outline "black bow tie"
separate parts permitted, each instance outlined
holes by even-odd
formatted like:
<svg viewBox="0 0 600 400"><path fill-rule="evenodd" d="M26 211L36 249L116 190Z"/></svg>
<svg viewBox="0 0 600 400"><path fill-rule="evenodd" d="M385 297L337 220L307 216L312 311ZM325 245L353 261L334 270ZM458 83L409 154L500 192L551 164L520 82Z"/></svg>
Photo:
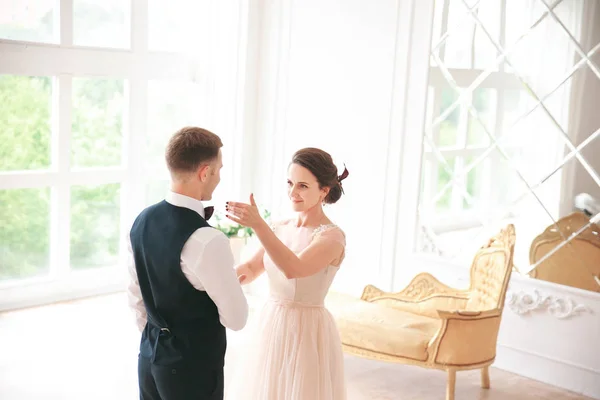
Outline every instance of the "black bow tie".
<svg viewBox="0 0 600 400"><path fill-rule="evenodd" d="M210 219L214 212L214 208L213 206L209 206L204 208L204 218L207 222Z"/></svg>

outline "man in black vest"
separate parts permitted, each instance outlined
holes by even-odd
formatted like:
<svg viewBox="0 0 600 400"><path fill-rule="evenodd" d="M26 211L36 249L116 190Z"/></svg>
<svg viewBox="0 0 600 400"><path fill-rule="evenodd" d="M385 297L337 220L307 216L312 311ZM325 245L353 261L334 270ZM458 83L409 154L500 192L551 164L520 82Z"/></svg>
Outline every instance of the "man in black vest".
<svg viewBox="0 0 600 400"><path fill-rule="evenodd" d="M211 227L207 221L212 210L205 210L202 201L211 199L214 190L220 181L220 170L222 166L221 139L213 133L197 127L186 127L175 133L169 142L166 152L166 162L171 175L171 189L165 200L143 210L133 224L130 234L130 258L129 269L132 280L128 290L130 303L136 312L138 326L142 332L138 364L139 391L141 400L223 400L224 384L223 370L226 347L226 327L238 331L245 326L248 315L248 305L235 272L233 256L228 239L223 233Z"/></svg>

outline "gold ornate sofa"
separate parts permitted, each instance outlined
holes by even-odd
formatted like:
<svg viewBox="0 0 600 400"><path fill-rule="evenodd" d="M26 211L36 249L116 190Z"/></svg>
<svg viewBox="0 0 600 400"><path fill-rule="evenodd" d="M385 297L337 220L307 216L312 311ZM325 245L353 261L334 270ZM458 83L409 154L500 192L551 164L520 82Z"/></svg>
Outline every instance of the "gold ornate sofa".
<svg viewBox="0 0 600 400"><path fill-rule="evenodd" d="M533 278L587 290L600 292L600 226L593 223L561 248L544 259L544 257L562 243L566 238L577 232L590 222L589 218L581 212L576 212L561 219L548 227L538 236L533 240L530 249L530 263L534 265L541 262L527 274Z"/></svg>
<svg viewBox="0 0 600 400"><path fill-rule="evenodd" d="M416 276L406 288L398 293L387 293L371 285L366 286L360 299L340 294L333 294L327 298L328 307L336 319L345 353L377 360L409 364L448 371L448 376L446 400L454 400L456 372L462 370L481 369L482 388L490 388L488 367L495 361L496 345L506 292L513 267L513 257L515 238L515 227L511 223L477 252L472 263L470 289L458 290L447 286L428 273L422 273Z"/></svg>

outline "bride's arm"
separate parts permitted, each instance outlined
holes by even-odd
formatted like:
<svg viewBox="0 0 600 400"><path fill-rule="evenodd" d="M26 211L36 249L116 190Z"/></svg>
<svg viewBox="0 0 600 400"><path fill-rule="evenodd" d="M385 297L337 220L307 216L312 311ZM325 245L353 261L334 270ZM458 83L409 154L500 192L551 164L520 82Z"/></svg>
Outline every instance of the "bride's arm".
<svg viewBox="0 0 600 400"><path fill-rule="evenodd" d="M266 223L253 228L264 249L274 263L284 274L289 279L306 277L312 275L331 264L343 254L344 250L344 246L339 241L317 238L303 251L298 256L293 252L282 242L279 239Z"/></svg>
<svg viewBox="0 0 600 400"><path fill-rule="evenodd" d="M272 261L284 274L288 279L299 278L312 275L326 267L344 255L344 241L336 240L321 235L313 240L309 246L298 255L291 251L276 235L259 213L252 193L250 199L250 204L231 202L226 202L227 217L235 222L252 228Z"/></svg>
<svg viewBox="0 0 600 400"><path fill-rule="evenodd" d="M250 283L261 275L265 271L263 258L264 260L265 249L261 247L250 259L236 267L236 273L239 279L240 275L245 275L245 279L240 283L243 285Z"/></svg>

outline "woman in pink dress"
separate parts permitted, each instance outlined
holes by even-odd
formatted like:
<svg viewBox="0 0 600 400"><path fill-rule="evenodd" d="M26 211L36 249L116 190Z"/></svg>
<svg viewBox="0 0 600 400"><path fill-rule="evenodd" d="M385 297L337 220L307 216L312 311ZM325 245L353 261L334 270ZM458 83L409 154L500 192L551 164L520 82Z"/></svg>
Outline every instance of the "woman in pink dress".
<svg viewBox="0 0 600 400"><path fill-rule="evenodd" d="M288 169L288 195L297 217L270 226L261 218L252 195L249 204L233 202L226 203L229 219L253 229L263 247L248 261L237 267L237 272L243 284L249 283L265 271L269 277L270 297L256 319L248 341L244 348L243 358L236 363L234 376L227 390L227 398L233 400L346 400L342 346L334 319L324 306L324 299L345 255L345 236L341 229L331 222L324 213L322 205L335 203L343 193L341 182L348 174L347 170L340 176L329 154L317 148L305 148L295 153Z"/></svg>

